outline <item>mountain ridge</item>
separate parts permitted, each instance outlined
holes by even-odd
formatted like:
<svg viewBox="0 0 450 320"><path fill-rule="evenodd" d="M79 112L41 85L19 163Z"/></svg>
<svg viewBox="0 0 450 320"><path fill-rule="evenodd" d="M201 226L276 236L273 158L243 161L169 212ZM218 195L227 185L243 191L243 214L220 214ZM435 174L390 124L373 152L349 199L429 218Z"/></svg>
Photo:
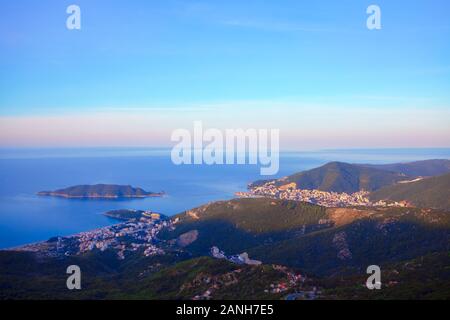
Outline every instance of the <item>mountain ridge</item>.
<svg viewBox="0 0 450 320"><path fill-rule="evenodd" d="M410 178L402 174L398 173L341 162L330 162L317 168L293 174L289 176L272 181L278 186L286 185L295 183L296 188L301 189L315 189L323 191L344 193L354 193L362 190L369 191L373 191L387 185ZM257 182L249 185L251 188L261 183Z"/></svg>
<svg viewBox="0 0 450 320"><path fill-rule="evenodd" d="M249 184L249 188L257 187L269 182L273 182L278 187L291 184L295 184L296 189L316 189L321 191L345 193L352 193L364 190L371 192L384 187L395 184L402 181L408 181L413 180L418 177L431 176L436 176L450 172L450 160L444 159L433 159L412 162L385 164L354 164L335 161L327 163L319 167L299 172L282 178L271 180L260 180Z"/></svg>

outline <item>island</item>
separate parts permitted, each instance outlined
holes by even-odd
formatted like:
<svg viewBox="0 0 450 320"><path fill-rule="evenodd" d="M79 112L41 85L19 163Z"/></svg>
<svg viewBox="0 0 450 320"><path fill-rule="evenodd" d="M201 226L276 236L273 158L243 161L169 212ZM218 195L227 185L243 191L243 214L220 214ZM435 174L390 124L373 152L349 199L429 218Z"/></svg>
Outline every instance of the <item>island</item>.
<svg viewBox="0 0 450 320"><path fill-rule="evenodd" d="M101 184L97 184L95 185L78 185L52 191L41 191L36 194L40 196L47 196L82 199L108 199L131 198L159 197L164 195L164 192L157 192L159 193L145 191L144 189L127 185Z"/></svg>
<svg viewBox="0 0 450 320"><path fill-rule="evenodd" d="M167 217L159 213L147 210L146 211L142 210L126 209L119 209L117 210L113 210L105 212L104 215L110 218L116 219L119 220L126 220L126 221L135 219L136 220L143 218L155 220L163 220L167 219Z"/></svg>

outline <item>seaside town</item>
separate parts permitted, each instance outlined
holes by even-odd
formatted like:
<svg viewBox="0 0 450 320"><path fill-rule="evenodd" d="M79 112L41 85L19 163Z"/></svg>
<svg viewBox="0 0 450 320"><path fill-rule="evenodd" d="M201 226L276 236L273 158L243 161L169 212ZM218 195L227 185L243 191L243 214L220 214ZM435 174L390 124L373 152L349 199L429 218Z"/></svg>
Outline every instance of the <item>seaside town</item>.
<svg viewBox="0 0 450 320"><path fill-rule="evenodd" d="M367 206L380 206L384 207L388 206L401 207L409 206L406 202L389 202L381 200L373 202L368 199L369 192L365 191L361 191L350 194L348 193L328 192L315 189L310 190L306 189L297 189L296 184L292 183L281 186L278 186L272 181L259 186L253 187L247 192L236 192L235 195L242 198L269 197L269 198L289 200L300 201L307 202L327 207Z"/></svg>
<svg viewBox="0 0 450 320"><path fill-rule="evenodd" d="M104 251L108 249L113 249L117 254L118 259L125 259L126 252L135 252L142 249L144 256L150 256L164 254L164 250L160 247L160 241L157 237L158 233L164 228L173 228L177 220L173 221L168 219L164 219L161 215L150 211L145 211L139 219L131 219L125 222L65 237L55 237L45 242L27 245L18 249L24 251L30 251L52 257L76 255L88 252L94 250Z"/></svg>

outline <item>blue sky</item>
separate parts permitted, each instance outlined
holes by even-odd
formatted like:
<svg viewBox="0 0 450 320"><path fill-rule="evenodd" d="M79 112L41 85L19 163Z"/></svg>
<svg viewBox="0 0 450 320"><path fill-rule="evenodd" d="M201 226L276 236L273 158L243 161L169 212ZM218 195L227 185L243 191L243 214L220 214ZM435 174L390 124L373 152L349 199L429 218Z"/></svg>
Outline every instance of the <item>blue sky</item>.
<svg viewBox="0 0 450 320"><path fill-rule="evenodd" d="M73 145L164 145L173 130L199 119L214 127L281 127L286 148L323 147L450 146L449 118L450 114L450 3L444 0L414 1L174 1L118 1L88 0L56 1L52 0L32 1L1 1L0 39L0 146ZM371 4L379 4L382 14L382 30L366 29L366 8ZM81 30L66 30L66 7L75 3L81 7ZM85 136L79 129L88 124L97 128ZM116 140L120 134L127 137Z"/></svg>

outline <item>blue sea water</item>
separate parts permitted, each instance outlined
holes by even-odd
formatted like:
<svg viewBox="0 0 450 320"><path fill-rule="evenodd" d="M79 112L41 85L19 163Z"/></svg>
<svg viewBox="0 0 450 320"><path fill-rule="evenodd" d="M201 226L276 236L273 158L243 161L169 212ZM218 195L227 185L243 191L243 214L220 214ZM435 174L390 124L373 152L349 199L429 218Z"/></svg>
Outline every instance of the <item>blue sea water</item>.
<svg viewBox="0 0 450 320"><path fill-rule="evenodd" d="M97 148L99 149L0 149L0 248L6 248L47 239L57 235L68 235L116 223L116 221L102 215L105 211L122 208L139 209L148 209L168 215L172 215L208 202L233 198L234 192L246 190L247 183L262 178L259 174L259 167L255 165L188 165L176 166L171 162L169 150L146 149ZM329 161L343 161L355 163L384 163L443 158L450 159L450 149L369 149L365 150L332 150L309 152L287 152L281 154L278 177L319 166ZM167 196L160 198L131 199L123 200L80 200L35 196L38 191L57 189L79 184L98 184L128 184L144 188L149 191L165 191Z"/></svg>

